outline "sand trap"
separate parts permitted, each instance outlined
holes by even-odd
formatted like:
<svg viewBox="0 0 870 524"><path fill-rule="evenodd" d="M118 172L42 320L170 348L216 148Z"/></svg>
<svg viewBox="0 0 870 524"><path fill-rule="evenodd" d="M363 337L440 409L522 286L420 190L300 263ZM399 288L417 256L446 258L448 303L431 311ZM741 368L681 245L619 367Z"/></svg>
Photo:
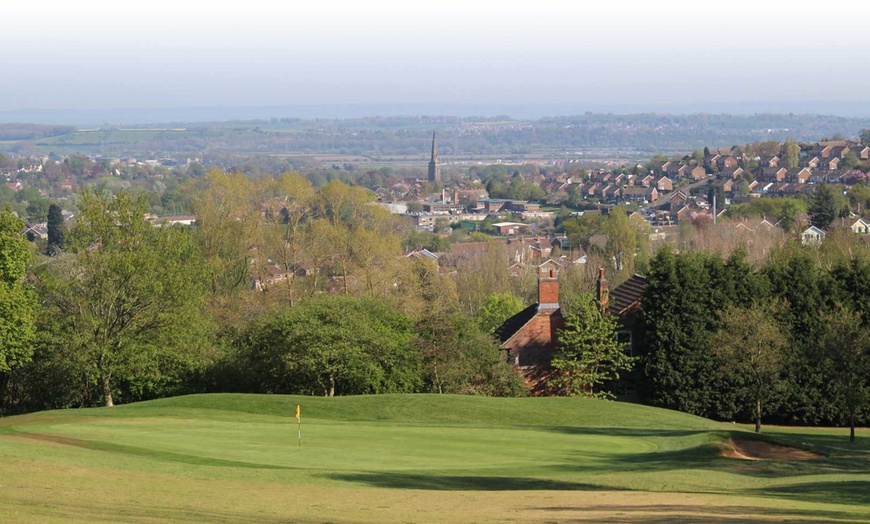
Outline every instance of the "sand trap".
<svg viewBox="0 0 870 524"><path fill-rule="evenodd" d="M746 438L732 438L727 443L728 449L722 450L721 455L725 457L746 460L782 460L786 461L805 460L811 460L821 458L821 455L804 450L799 449Z"/></svg>

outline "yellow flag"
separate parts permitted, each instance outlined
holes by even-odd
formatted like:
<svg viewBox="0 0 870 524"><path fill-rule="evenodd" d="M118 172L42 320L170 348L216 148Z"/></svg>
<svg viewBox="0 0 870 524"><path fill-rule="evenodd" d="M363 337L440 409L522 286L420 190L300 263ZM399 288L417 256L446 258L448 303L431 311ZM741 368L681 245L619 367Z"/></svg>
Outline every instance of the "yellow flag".
<svg viewBox="0 0 870 524"><path fill-rule="evenodd" d="M296 418L299 419L300 419L301 413L301 406L299 405L297 405L296 410Z"/></svg>

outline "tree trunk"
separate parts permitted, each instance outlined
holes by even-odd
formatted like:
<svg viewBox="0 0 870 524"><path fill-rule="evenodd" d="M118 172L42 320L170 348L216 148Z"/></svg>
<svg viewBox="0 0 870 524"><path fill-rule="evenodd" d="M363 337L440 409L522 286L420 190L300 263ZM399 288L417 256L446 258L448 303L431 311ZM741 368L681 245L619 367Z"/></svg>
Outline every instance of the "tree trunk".
<svg viewBox="0 0 870 524"><path fill-rule="evenodd" d="M109 407L113 407L113 399L110 384L110 379L109 375L105 375L102 380L103 384L104 398L104 406Z"/></svg>
<svg viewBox="0 0 870 524"><path fill-rule="evenodd" d="M755 433L761 433L761 399L757 397L756 402L756 418Z"/></svg>
<svg viewBox="0 0 870 524"><path fill-rule="evenodd" d="M335 383L334 379L331 375L329 378L329 391L328 396L333 398L334 394L335 388Z"/></svg>
<svg viewBox="0 0 870 524"><path fill-rule="evenodd" d="M850 443L854 443L855 441L855 417L854 413L850 413Z"/></svg>

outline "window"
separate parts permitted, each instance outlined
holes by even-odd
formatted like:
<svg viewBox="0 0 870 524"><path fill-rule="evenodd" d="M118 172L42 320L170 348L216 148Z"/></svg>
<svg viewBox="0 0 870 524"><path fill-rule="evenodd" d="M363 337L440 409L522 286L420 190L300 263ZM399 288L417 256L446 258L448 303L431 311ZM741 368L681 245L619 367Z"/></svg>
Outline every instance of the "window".
<svg viewBox="0 0 870 524"><path fill-rule="evenodd" d="M616 338L618 343L625 345L624 352L629 356L633 356L633 342L632 335L631 331L626 330L622 330L617 332Z"/></svg>

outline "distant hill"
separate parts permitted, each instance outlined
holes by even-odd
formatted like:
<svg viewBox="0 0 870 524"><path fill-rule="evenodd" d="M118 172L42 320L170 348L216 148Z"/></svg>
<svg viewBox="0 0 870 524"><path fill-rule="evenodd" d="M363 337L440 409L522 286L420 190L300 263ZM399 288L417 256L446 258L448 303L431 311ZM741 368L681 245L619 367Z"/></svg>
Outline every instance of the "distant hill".
<svg viewBox="0 0 870 524"><path fill-rule="evenodd" d="M429 116L471 116L492 117L507 115L515 119L537 119L547 117L593 113L624 115L651 113L681 115L701 113L751 116L762 113L827 115L851 118L870 118L870 99L859 101L784 101L672 104L599 104L589 101L565 104L318 104L271 106L220 106L157 108L115 108L109 109L35 108L0 111L0 123L22 122L44 124L62 124L88 126L111 124L118 125L135 125L188 122L212 122L280 118L319 119L349 119L370 117Z"/></svg>
<svg viewBox="0 0 870 524"><path fill-rule="evenodd" d="M27 154L55 152L61 155L79 153L113 156L153 154L161 155L211 153L333 155L363 157L374 162L395 159L423 160L428 151L432 131L437 130L439 151L443 159L478 159L577 158L614 150L622 152L621 158L646 158L655 153L685 152L706 147L723 147L760 141L794 139L801 141L815 141L825 137L857 138L860 129L870 129L870 117L856 118L807 114L761 113L750 115L696 113L690 114L637 113L633 114L587 113L531 119L520 119L504 115L464 117L446 116L371 116L351 118L301 118L265 108L257 109L273 117L219 122L204 121L212 111L204 107L200 113L187 115L198 120L165 122L173 114L160 111L148 114L156 124L113 123L82 127L9 124L0 124L0 149Z"/></svg>

